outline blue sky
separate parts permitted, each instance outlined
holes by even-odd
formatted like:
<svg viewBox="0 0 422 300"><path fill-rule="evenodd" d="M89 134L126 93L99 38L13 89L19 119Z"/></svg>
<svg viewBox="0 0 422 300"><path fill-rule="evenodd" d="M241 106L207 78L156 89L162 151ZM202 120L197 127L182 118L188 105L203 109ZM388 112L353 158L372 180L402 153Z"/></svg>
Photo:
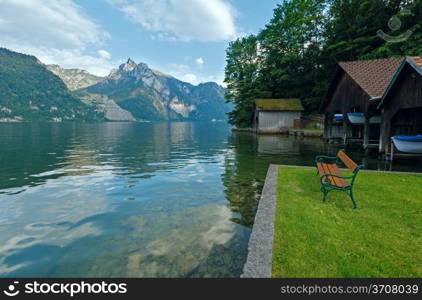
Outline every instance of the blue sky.
<svg viewBox="0 0 422 300"><path fill-rule="evenodd" d="M67 68L82 68L99 75L107 75L112 68L116 68L130 57L137 62L144 62L153 68L195 84L206 81L215 81L222 83L225 63L225 50L229 42L239 36L251 33L256 33L271 19L273 8L281 1L269 0L260 1L252 0L0 0L0 46L17 51L35 55L44 63L55 63Z"/></svg>

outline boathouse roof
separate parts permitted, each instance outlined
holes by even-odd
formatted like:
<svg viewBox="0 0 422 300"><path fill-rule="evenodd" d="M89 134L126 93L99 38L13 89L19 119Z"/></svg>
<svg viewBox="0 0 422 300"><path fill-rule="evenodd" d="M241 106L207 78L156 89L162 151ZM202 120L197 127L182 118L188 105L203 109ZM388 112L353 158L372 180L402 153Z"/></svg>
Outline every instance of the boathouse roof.
<svg viewBox="0 0 422 300"><path fill-rule="evenodd" d="M368 60L345 62L340 62L339 64L340 68L344 70L371 98L378 98L382 97L400 66L405 58L394 58L392 59L382 59Z"/></svg>
<svg viewBox="0 0 422 300"><path fill-rule="evenodd" d="M266 111L301 111L305 110L300 99L290 98L288 99L257 99L256 98L255 103L257 110Z"/></svg>
<svg viewBox="0 0 422 300"><path fill-rule="evenodd" d="M422 57L409 57L405 60L408 62L414 67L416 71L418 71L422 76Z"/></svg>

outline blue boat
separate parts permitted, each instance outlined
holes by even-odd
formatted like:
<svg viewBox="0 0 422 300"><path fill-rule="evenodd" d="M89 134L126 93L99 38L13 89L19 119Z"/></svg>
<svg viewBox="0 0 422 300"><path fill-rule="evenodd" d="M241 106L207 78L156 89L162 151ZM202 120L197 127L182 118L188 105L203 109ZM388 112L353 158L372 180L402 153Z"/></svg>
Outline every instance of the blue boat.
<svg viewBox="0 0 422 300"><path fill-rule="evenodd" d="M344 118L343 114L335 114L334 117L337 122L341 122L345 119Z"/></svg>
<svg viewBox="0 0 422 300"><path fill-rule="evenodd" d="M348 113L348 118L350 122L350 123L355 124L364 124L365 122L365 117L364 113Z"/></svg>
<svg viewBox="0 0 422 300"><path fill-rule="evenodd" d="M420 154L422 154L422 135L417 135L415 136L396 136L392 137L392 140L396 148L401 152Z"/></svg>

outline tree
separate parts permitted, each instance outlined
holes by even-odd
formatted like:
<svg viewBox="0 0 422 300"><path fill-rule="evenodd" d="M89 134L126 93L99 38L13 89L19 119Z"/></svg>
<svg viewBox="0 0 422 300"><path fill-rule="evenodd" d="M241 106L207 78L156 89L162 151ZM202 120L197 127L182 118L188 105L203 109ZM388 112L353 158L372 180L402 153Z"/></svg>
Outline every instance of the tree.
<svg viewBox="0 0 422 300"><path fill-rule="evenodd" d="M229 113L229 121L230 123L239 127L248 127L251 123L251 114L253 110L253 102L254 98L261 94L259 86L257 82L259 75L259 68L260 60L258 54L258 44L256 36L250 35L250 36L238 39L230 44L227 50L227 63L225 73L225 82L227 85L227 89L226 98L235 104L234 110Z"/></svg>
<svg viewBox="0 0 422 300"><path fill-rule="evenodd" d="M227 99L235 104L235 109L230 115L230 123L240 127L250 127L255 98L282 98L293 97L302 99L306 113L317 112L325 97L326 92L339 61L345 61L376 58L385 58L410 55L422 55L422 0L285 0L275 8L273 17L259 34L246 37L231 43L227 51L226 81L227 85ZM381 38L378 33L381 30L392 35L396 35L409 30L413 33L405 40L398 43ZM406 9L413 14L403 13Z"/></svg>

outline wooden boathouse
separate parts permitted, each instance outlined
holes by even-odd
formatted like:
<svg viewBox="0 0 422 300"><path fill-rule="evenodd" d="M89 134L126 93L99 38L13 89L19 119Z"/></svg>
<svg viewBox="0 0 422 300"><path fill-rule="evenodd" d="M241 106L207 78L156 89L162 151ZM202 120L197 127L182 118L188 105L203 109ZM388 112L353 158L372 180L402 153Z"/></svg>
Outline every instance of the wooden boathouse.
<svg viewBox="0 0 422 300"><path fill-rule="evenodd" d="M300 123L301 116L304 109L300 99L255 99L255 109L253 117L253 127L255 132L260 133L279 133L285 130L293 128L296 124Z"/></svg>
<svg viewBox="0 0 422 300"><path fill-rule="evenodd" d="M422 57L407 57L404 60L384 93L382 100L377 107L381 111L382 117L381 134L380 138L379 149L380 153L390 153L391 137L401 135L413 136L422 134Z"/></svg>
<svg viewBox="0 0 422 300"><path fill-rule="evenodd" d="M332 82L327 93L327 101L324 107L325 112L324 131L324 137L328 140L339 140L346 144L355 142L362 143L365 149L371 146L378 146L380 135L381 113L379 106L383 97L391 82L404 60L403 58L396 58L392 59L381 59L345 62L340 62Z"/></svg>

